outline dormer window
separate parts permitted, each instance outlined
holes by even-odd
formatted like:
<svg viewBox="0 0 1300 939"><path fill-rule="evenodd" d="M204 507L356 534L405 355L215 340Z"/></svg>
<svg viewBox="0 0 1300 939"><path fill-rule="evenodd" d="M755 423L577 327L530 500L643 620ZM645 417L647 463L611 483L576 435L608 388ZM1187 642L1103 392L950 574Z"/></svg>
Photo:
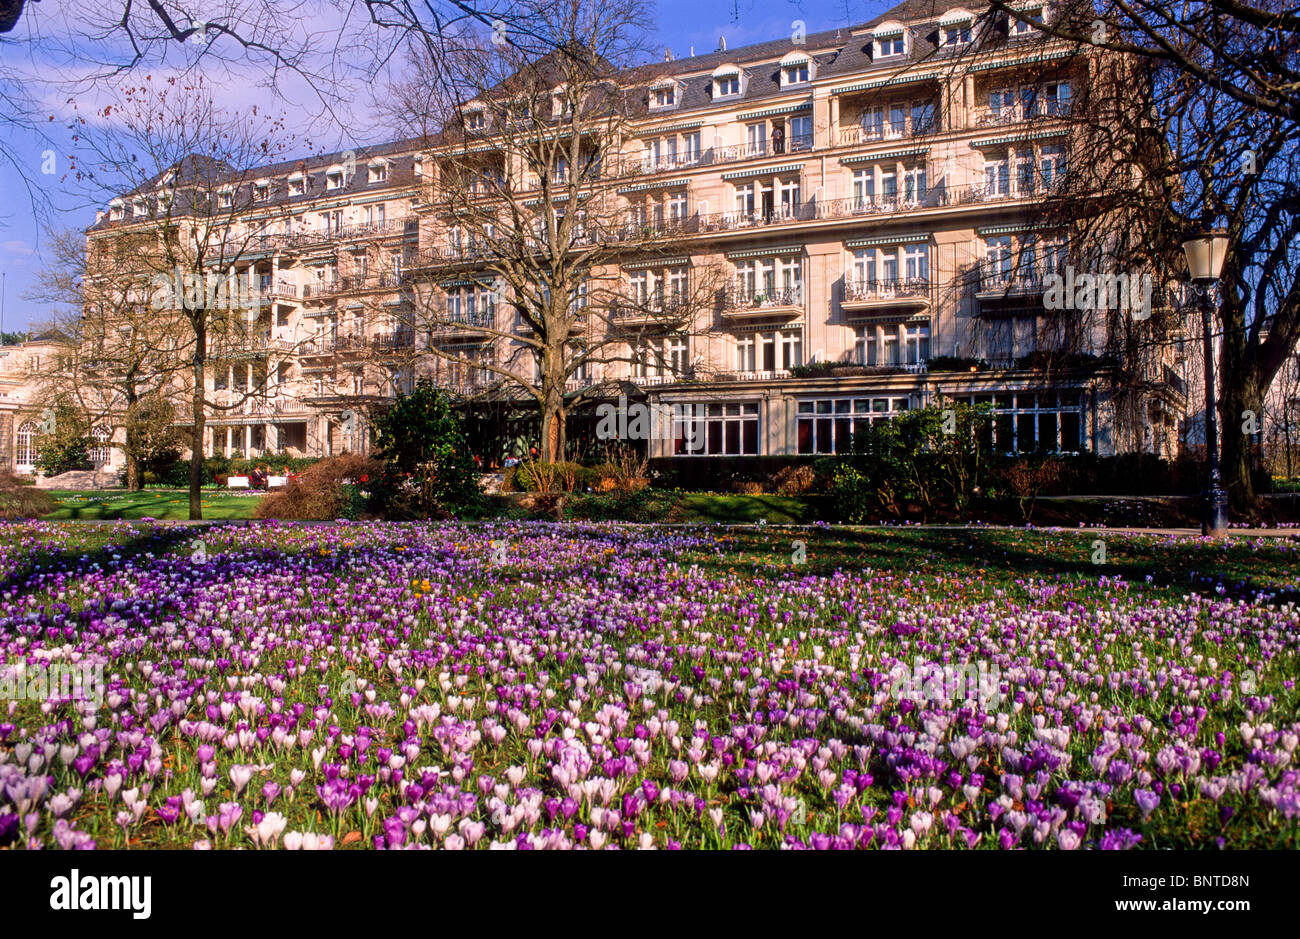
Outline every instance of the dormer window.
<svg viewBox="0 0 1300 939"><path fill-rule="evenodd" d="M146 203L142 201L136 201L133 205L133 217L144 217L148 212Z"/></svg>
<svg viewBox="0 0 1300 939"><path fill-rule="evenodd" d="M217 200L219 208L230 208L233 204L233 195L232 190L224 189L217 192Z"/></svg>
<svg viewBox="0 0 1300 939"><path fill-rule="evenodd" d="M113 221L120 221L125 219L125 206L119 203L110 204L110 219Z"/></svg>
<svg viewBox="0 0 1300 939"><path fill-rule="evenodd" d="M388 166L384 163L375 163L368 166L368 179L370 183L386 182L388 178Z"/></svg>
<svg viewBox="0 0 1300 939"><path fill-rule="evenodd" d="M465 113L464 120L466 129L470 131L483 131L486 127L486 117L484 111L480 110L473 110Z"/></svg>
<svg viewBox="0 0 1300 939"><path fill-rule="evenodd" d="M252 192L254 202L266 202L269 197L270 188L269 183L262 182L254 184Z"/></svg>
<svg viewBox="0 0 1300 939"><path fill-rule="evenodd" d="M1008 17L1008 30L1010 35L1014 37L1030 35L1038 32L1044 21L1044 10L1042 6L1025 5L1014 8L1021 18L1012 15Z"/></svg>
<svg viewBox="0 0 1300 939"><path fill-rule="evenodd" d="M974 16L970 11L960 7L951 10L943 15L939 20L940 34L940 45L947 47L953 47L967 44L972 41L972 27Z"/></svg>
<svg viewBox="0 0 1300 939"><path fill-rule="evenodd" d="M907 55L907 32L901 23L893 22L887 22L877 27L873 33L873 59L879 59Z"/></svg>
<svg viewBox="0 0 1300 939"><path fill-rule="evenodd" d="M649 101L650 109L666 109L675 107L677 103L677 87L675 82L665 82L651 87Z"/></svg>
<svg viewBox="0 0 1300 939"><path fill-rule="evenodd" d="M942 44L945 46L954 46L966 44L971 42L972 36L971 25L969 23L952 26L943 27L942 32Z"/></svg>
<svg viewBox="0 0 1300 939"><path fill-rule="evenodd" d="M742 75L738 67L732 66L720 66L713 74L714 98L722 98L734 96L739 96L742 92Z"/></svg>
<svg viewBox="0 0 1300 939"><path fill-rule="evenodd" d="M344 184L344 175L342 169L328 171L326 175L326 186L327 190L333 190L342 189Z"/></svg>
<svg viewBox="0 0 1300 939"><path fill-rule="evenodd" d="M781 83L783 87L805 84L811 80L813 71L812 60L803 53L793 52L781 59Z"/></svg>
<svg viewBox="0 0 1300 939"><path fill-rule="evenodd" d="M305 195L306 189L306 181L305 176L298 174L289 178L288 183L288 195L292 197Z"/></svg>

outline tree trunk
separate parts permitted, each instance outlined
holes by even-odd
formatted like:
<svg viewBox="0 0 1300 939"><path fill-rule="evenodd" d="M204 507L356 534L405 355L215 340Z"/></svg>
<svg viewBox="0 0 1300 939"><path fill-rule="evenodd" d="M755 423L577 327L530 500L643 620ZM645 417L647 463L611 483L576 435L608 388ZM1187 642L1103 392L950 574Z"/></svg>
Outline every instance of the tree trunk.
<svg viewBox="0 0 1300 939"><path fill-rule="evenodd" d="M1258 508L1258 497L1255 491L1252 469L1252 437L1244 432L1252 424L1258 427L1262 421L1262 395L1254 385L1238 372L1232 381L1225 380L1222 386L1221 428L1222 452L1221 467L1224 484L1228 491L1231 504L1235 510L1249 512Z"/></svg>
<svg viewBox="0 0 1300 939"><path fill-rule="evenodd" d="M193 426L191 444L189 491L189 519L194 520L202 519L201 491L204 456L205 411L204 406L206 350L206 332L202 327L195 329L195 348L192 364L192 378L194 385L192 396Z"/></svg>
<svg viewBox="0 0 1300 939"><path fill-rule="evenodd" d="M125 473L125 484L128 491L140 491L144 488L139 459L131 448L130 437L128 432L128 442L125 457L126 462Z"/></svg>

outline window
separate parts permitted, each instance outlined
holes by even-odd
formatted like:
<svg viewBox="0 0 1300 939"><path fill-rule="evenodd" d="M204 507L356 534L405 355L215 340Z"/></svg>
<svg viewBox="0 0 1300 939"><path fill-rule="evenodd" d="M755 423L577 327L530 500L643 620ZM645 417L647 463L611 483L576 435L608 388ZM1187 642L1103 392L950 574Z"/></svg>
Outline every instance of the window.
<svg viewBox="0 0 1300 939"><path fill-rule="evenodd" d="M972 31L970 22L949 25L942 29L942 46L955 46L970 43L972 39Z"/></svg>
<svg viewBox="0 0 1300 939"><path fill-rule="evenodd" d="M651 108L658 109L673 107L676 103L676 85L671 83L654 87L651 92L650 103Z"/></svg>
<svg viewBox="0 0 1300 939"><path fill-rule="evenodd" d="M1067 165L1065 144L1051 144L1042 146L1040 154L1040 172L1043 186L1050 189L1054 185L1061 184L1066 174Z"/></svg>
<svg viewBox="0 0 1300 939"><path fill-rule="evenodd" d="M1044 113L1050 116L1059 116L1068 115L1070 110L1071 90L1069 82L1053 82L1045 85L1043 92L1044 104Z"/></svg>
<svg viewBox="0 0 1300 939"><path fill-rule="evenodd" d="M928 246L923 244L904 245L903 252L904 278L906 282L911 283L924 284L928 283Z"/></svg>
<svg viewBox="0 0 1300 939"><path fill-rule="evenodd" d="M32 472L40 456L35 444L37 436L37 425L33 422L28 421L20 425L17 432L16 451L16 464L18 469L23 472Z"/></svg>
<svg viewBox="0 0 1300 939"><path fill-rule="evenodd" d="M369 172L368 177L370 183L386 182L388 178L388 168L387 164L380 163L378 164L373 164L368 167Z"/></svg>
<svg viewBox="0 0 1300 939"><path fill-rule="evenodd" d="M1016 177L1016 190L1018 194L1023 195L1032 194L1035 190L1035 167L1033 151L1028 149L1017 149L1015 155Z"/></svg>
<svg viewBox="0 0 1300 939"><path fill-rule="evenodd" d="M874 207L875 197L875 170L870 168L855 170L853 177L853 206L855 210L866 210Z"/></svg>
<svg viewBox="0 0 1300 939"><path fill-rule="evenodd" d="M331 190L342 189L344 182L344 176L341 170L327 172L326 176L327 190Z"/></svg>
<svg viewBox="0 0 1300 939"><path fill-rule="evenodd" d="M919 101L911 103L911 134L920 135L931 133L935 130L935 104L930 101Z"/></svg>
<svg viewBox="0 0 1300 939"><path fill-rule="evenodd" d="M885 113L883 108L879 107L865 109L862 113L860 121L864 138L869 139L884 139L884 123Z"/></svg>
<svg viewBox="0 0 1300 939"><path fill-rule="evenodd" d="M1031 8L1018 11L1024 19L1009 17L1009 34L1014 37L1028 35L1037 31L1043 24L1043 10Z"/></svg>
<svg viewBox="0 0 1300 939"><path fill-rule="evenodd" d="M927 175L925 165L904 168L904 201L909 202L919 202L925 198L927 191Z"/></svg>
<svg viewBox="0 0 1300 939"><path fill-rule="evenodd" d="M222 190L218 192L218 206L221 208L230 208L233 204L233 193L229 190Z"/></svg>
<svg viewBox="0 0 1300 939"><path fill-rule="evenodd" d="M989 109L991 117L995 120L1013 120L1015 116L1015 93L1008 89L997 89L989 92Z"/></svg>
<svg viewBox="0 0 1300 939"><path fill-rule="evenodd" d="M305 178L301 177L293 178L291 177L288 182L288 193L291 197L304 195L306 190L305 182Z"/></svg>
<svg viewBox="0 0 1300 939"><path fill-rule="evenodd" d="M1010 191L1010 171L1007 155L1003 154L986 155L984 169L984 187L985 195L991 197L999 197L1008 195Z"/></svg>
<svg viewBox="0 0 1300 939"><path fill-rule="evenodd" d="M1021 106L1021 119L1028 119L1037 116L1038 112L1038 88L1031 86L1022 87L1020 94Z"/></svg>
<svg viewBox="0 0 1300 939"><path fill-rule="evenodd" d="M1010 279L1013 263L1012 240L1009 235L988 237L985 239L984 254L984 287L994 287L1006 284Z"/></svg>
<svg viewBox="0 0 1300 939"><path fill-rule="evenodd" d="M680 222L685 220L687 216L687 192L683 189L668 192L665 196L665 204L667 211L667 216L670 222Z"/></svg>
<svg viewBox="0 0 1300 939"><path fill-rule="evenodd" d="M778 256L737 261L735 266L738 302L747 305L802 305L802 259L797 256Z"/></svg>
<svg viewBox="0 0 1300 939"><path fill-rule="evenodd" d="M110 204L110 219L113 221L122 221L125 217L125 207L121 204Z"/></svg>
<svg viewBox="0 0 1300 939"><path fill-rule="evenodd" d="M496 292L488 285L480 284L465 284L445 288L446 318L448 323L472 326L492 327L495 317Z"/></svg>
<svg viewBox="0 0 1300 939"><path fill-rule="evenodd" d="M799 454L827 454L848 452L852 447L852 436L863 434L874 422L890 419L909 409L909 401L906 397L850 398L824 398L799 400L797 407L797 430L798 450Z"/></svg>
<svg viewBox="0 0 1300 939"><path fill-rule="evenodd" d="M782 83L786 86L805 83L810 80L810 72L809 63L806 61L802 63L785 66L782 70Z"/></svg>
<svg viewBox="0 0 1300 939"><path fill-rule="evenodd" d="M905 135L906 131L906 108L902 103L891 104L889 111L889 136L896 137L901 137Z"/></svg>
<svg viewBox="0 0 1300 939"><path fill-rule="evenodd" d="M1077 390L1004 393L995 395L976 395L965 398L970 404L991 406L993 415L989 439L994 449L1003 453L1058 452L1079 452L1086 449L1083 398Z"/></svg>
<svg viewBox="0 0 1300 939"><path fill-rule="evenodd" d="M486 118L485 113L481 110L473 110L466 113L464 118L466 129L472 131L483 131L486 127Z"/></svg>
<svg viewBox="0 0 1300 939"><path fill-rule="evenodd" d="M630 344L630 356L634 378L679 377L687 373L689 364L687 336L678 332L663 335L643 337Z"/></svg>
<svg viewBox="0 0 1300 939"><path fill-rule="evenodd" d="M766 123L759 122L750 124L746 128L747 136L748 152L752 155L766 153Z"/></svg>
<svg viewBox="0 0 1300 939"><path fill-rule="evenodd" d="M674 405L674 453L679 456L737 455L757 455L759 451L759 424L758 403L710 403Z"/></svg>
<svg viewBox="0 0 1300 939"><path fill-rule="evenodd" d="M374 205L366 206L366 224L371 225L381 225L385 223L386 219L386 203L381 203Z"/></svg>
<svg viewBox="0 0 1300 939"><path fill-rule="evenodd" d="M791 152L811 148L813 141L813 128L811 115L790 117L790 148Z"/></svg>
<svg viewBox="0 0 1300 939"><path fill-rule="evenodd" d="M802 365L802 330L790 329L743 334L737 340L737 372L766 372L787 371Z"/></svg>
<svg viewBox="0 0 1300 939"><path fill-rule="evenodd" d="M714 75L714 98L739 95L741 91L741 77L739 71L723 73Z"/></svg>
<svg viewBox="0 0 1300 939"><path fill-rule="evenodd" d="M699 162L701 155L701 133L698 131L682 135L682 143L683 157L684 161L691 163Z"/></svg>
<svg viewBox="0 0 1300 939"><path fill-rule="evenodd" d="M875 40L875 58L881 58L904 55L906 51L906 33L901 32L890 36L877 36Z"/></svg>

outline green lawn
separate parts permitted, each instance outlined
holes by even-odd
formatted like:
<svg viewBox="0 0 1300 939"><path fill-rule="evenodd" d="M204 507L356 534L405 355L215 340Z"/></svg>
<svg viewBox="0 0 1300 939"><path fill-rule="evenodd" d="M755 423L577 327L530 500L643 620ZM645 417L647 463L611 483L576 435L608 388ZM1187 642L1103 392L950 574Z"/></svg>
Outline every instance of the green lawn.
<svg viewBox="0 0 1300 939"><path fill-rule="evenodd" d="M773 495L742 495L691 493L682 496L679 504L684 514L682 521L697 522L749 523L763 520L772 524L808 523L822 518L821 510L824 497L793 497Z"/></svg>
<svg viewBox="0 0 1300 939"><path fill-rule="evenodd" d="M140 492L114 491L71 491L53 490L52 494L59 504L59 509L45 516L45 520L134 520L148 517L160 520L183 520L188 518L188 492L182 489L151 489ZM250 519L260 497L210 490L203 492L203 516L207 519Z"/></svg>

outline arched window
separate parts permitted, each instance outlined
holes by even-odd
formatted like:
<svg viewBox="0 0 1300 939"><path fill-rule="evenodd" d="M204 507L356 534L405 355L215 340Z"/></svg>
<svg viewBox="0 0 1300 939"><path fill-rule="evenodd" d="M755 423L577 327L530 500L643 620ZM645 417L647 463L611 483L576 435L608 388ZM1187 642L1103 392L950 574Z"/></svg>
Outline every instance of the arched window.
<svg viewBox="0 0 1300 939"><path fill-rule="evenodd" d="M19 472L33 472L38 458L38 453L35 446L37 426L34 422L27 421L20 425L17 432L16 465Z"/></svg>
<svg viewBox="0 0 1300 939"><path fill-rule="evenodd" d="M111 432L106 428L102 426L93 429L91 435L94 445L89 449L88 458L93 465L98 466L107 464L110 459L110 450L108 443L111 437Z"/></svg>

